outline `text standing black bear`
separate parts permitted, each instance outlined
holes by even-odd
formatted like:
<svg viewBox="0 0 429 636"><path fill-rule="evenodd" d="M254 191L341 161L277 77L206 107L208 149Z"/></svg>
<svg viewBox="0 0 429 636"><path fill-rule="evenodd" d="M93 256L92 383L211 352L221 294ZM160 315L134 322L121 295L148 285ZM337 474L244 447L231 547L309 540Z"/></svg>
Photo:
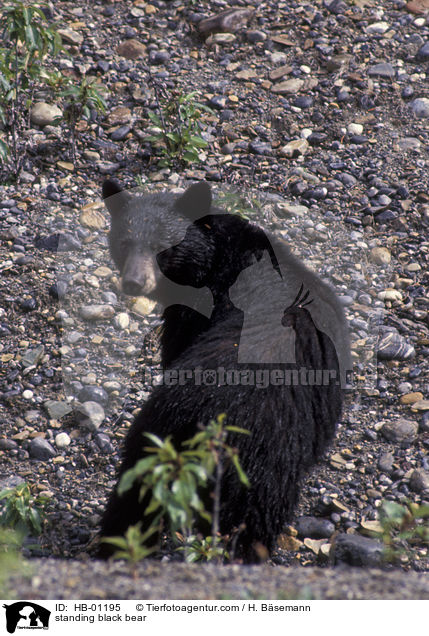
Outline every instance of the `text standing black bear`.
<svg viewBox="0 0 429 636"><path fill-rule="evenodd" d="M334 434L341 410L342 385L350 364L347 328L341 307L333 291L292 255L286 243L245 220L213 207L210 187L204 182L191 186L182 194L130 195L109 179L103 186L103 196L112 219L109 239L111 255L121 273L124 294L145 295L164 303L161 355L164 368L188 372L186 382L159 386L155 388L131 427L126 440L119 477L143 456L144 432L151 432L163 438L171 434L177 445L193 436L200 427L221 413L227 413L227 423L249 429L250 435L235 436L233 441L251 485L249 489L243 487L232 470L225 473L221 489L220 531L226 535L241 525L237 552L247 561L256 560L255 546L261 544L271 551L282 528L291 520L302 477L321 456ZM113 491L102 521L102 536L122 535L129 525L145 521L144 510L148 501L139 502L137 486L120 497ZM99 555L108 556L111 549L104 543ZM289 346L279 346L283 335Z"/></svg>

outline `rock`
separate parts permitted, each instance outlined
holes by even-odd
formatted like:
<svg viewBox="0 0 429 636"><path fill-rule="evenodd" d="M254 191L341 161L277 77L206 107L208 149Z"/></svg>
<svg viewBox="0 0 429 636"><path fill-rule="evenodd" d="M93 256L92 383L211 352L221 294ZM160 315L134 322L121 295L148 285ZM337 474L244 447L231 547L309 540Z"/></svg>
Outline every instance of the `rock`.
<svg viewBox="0 0 429 636"><path fill-rule="evenodd" d="M344 563L352 566L365 567L376 567L381 565L383 560L383 552L384 548L382 543L376 540L354 534L339 534L335 540L333 550L334 564Z"/></svg>
<svg viewBox="0 0 429 636"><path fill-rule="evenodd" d="M69 28L61 28L57 30L63 41L76 46L80 46L84 39L83 35L79 32Z"/></svg>
<svg viewBox="0 0 429 636"><path fill-rule="evenodd" d="M347 127L347 132L351 135L361 135L363 132L363 125L355 123L350 123Z"/></svg>
<svg viewBox="0 0 429 636"><path fill-rule="evenodd" d="M114 309L109 305L85 305L80 307L79 312L81 316L84 320L91 321L103 320L112 318L114 315Z"/></svg>
<svg viewBox="0 0 429 636"><path fill-rule="evenodd" d="M70 437L67 433L63 432L62 433L58 433L55 437L55 443L57 447L57 448L61 449L65 448L70 445L71 441Z"/></svg>
<svg viewBox="0 0 429 636"><path fill-rule="evenodd" d="M377 357L381 360L406 360L415 356L415 350L413 346L409 344L395 331L388 331L381 334L377 349Z"/></svg>
<svg viewBox="0 0 429 636"><path fill-rule="evenodd" d="M298 551L303 544L301 541L292 536L289 536L285 534L280 534L277 543L280 548L289 552L293 552Z"/></svg>
<svg viewBox="0 0 429 636"><path fill-rule="evenodd" d="M54 124L58 118L62 118L63 114L62 110L56 106L45 102L36 102L32 107L30 111L30 118L32 123L38 126L44 127L45 126Z"/></svg>
<svg viewBox="0 0 429 636"><path fill-rule="evenodd" d="M128 59L133 60L141 58L146 55L146 46L138 40L132 38L124 41L120 43L116 50L117 54Z"/></svg>
<svg viewBox="0 0 429 636"><path fill-rule="evenodd" d="M31 457L38 460L45 461L55 457L56 452L50 443L46 440L40 437L38 437L31 440L28 447L29 453Z"/></svg>
<svg viewBox="0 0 429 636"><path fill-rule="evenodd" d="M131 130L131 127L128 125L124 125L119 127L112 132L110 136L113 141L122 141L127 137Z"/></svg>
<svg viewBox="0 0 429 636"><path fill-rule="evenodd" d="M155 307L156 302L147 298L142 296L137 298L133 304L133 311L137 313L137 314L141 316L145 316L152 313Z"/></svg>
<svg viewBox="0 0 429 636"><path fill-rule="evenodd" d="M108 435L103 433L99 433L95 435L94 440L101 452L105 454L110 454L114 452L114 448L112 444Z"/></svg>
<svg viewBox="0 0 429 636"><path fill-rule="evenodd" d="M429 13L429 0L411 0L405 5L408 11L417 15L423 15Z"/></svg>
<svg viewBox="0 0 429 636"><path fill-rule="evenodd" d="M370 77L391 78L395 76L395 71L392 65L388 63L380 63L372 66L368 69L368 74Z"/></svg>
<svg viewBox="0 0 429 636"><path fill-rule="evenodd" d="M373 247L370 253L369 258L371 262L382 266L390 264L391 260L391 253L387 248L383 247Z"/></svg>
<svg viewBox="0 0 429 636"><path fill-rule="evenodd" d="M122 106L117 106L109 113L106 119L106 123L110 126L120 126L129 123L131 119L132 114L130 109L126 107Z"/></svg>
<svg viewBox="0 0 429 636"><path fill-rule="evenodd" d="M247 25L254 13L254 9L248 8L237 8L226 10L216 15L211 16L200 21L197 26L200 33L205 37L211 34L220 32L227 33L235 33L239 30Z"/></svg>
<svg viewBox="0 0 429 636"><path fill-rule="evenodd" d="M104 406L107 404L109 398L107 392L102 388L95 385L86 385L78 394L78 400L83 403L90 402L96 402Z"/></svg>
<svg viewBox="0 0 429 636"><path fill-rule="evenodd" d="M429 39L418 51L416 55L416 60L420 62L429 60Z"/></svg>
<svg viewBox="0 0 429 636"><path fill-rule="evenodd" d="M415 469L411 475L409 484L411 489L412 490L417 493L425 493L429 494L429 471L422 469Z"/></svg>
<svg viewBox="0 0 429 636"><path fill-rule="evenodd" d="M388 453L383 453L379 458L378 463L378 467L382 472L388 474L386 475L390 475L393 471L393 466L394 458L392 454L393 453L386 452Z"/></svg>
<svg viewBox="0 0 429 636"><path fill-rule="evenodd" d="M105 417L105 413L103 407L95 401L87 401L76 406L76 418L80 425L92 432L96 432L102 423Z"/></svg>
<svg viewBox="0 0 429 636"><path fill-rule="evenodd" d="M429 409L429 399L422 399L412 405L412 410L415 411L428 411Z"/></svg>
<svg viewBox="0 0 429 636"><path fill-rule="evenodd" d="M62 401L46 400L43 405L48 413L50 419L59 420L66 415L72 412L72 407L69 403Z"/></svg>
<svg viewBox="0 0 429 636"><path fill-rule="evenodd" d="M120 313L116 315L114 319L114 326L121 330L127 329L129 327L130 321L128 314L124 312L120 312Z"/></svg>
<svg viewBox="0 0 429 636"><path fill-rule="evenodd" d="M292 158L300 155L304 155L309 149L309 142L305 139L300 139L296 140L289 142L279 150L279 155Z"/></svg>
<svg viewBox="0 0 429 636"><path fill-rule="evenodd" d="M414 151L419 151L421 147L421 143L417 138L413 137L404 137L406 138L399 139L397 143L400 150L405 151L413 150Z"/></svg>
<svg viewBox="0 0 429 636"><path fill-rule="evenodd" d="M83 208L79 218L81 225L89 229L94 230L103 229L106 225L106 220L103 214L92 204L89 204Z"/></svg>
<svg viewBox="0 0 429 636"><path fill-rule="evenodd" d="M366 27L366 32L370 34L382 34L389 30L390 26L387 22L377 22L372 24L371 24Z"/></svg>
<svg viewBox="0 0 429 636"><path fill-rule="evenodd" d="M304 516L299 518L295 524L298 532L298 536L302 538L307 537L314 539L325 539L330 537L335 532L335 526L330 520L309 516Z"/></svg>
<svg viewBox="0 0 429 636"><path fill-rule="evenodd" d="M414 404L419 401L423 399L423 394L419 392L412 392L404 395L400 397L400 403L406 405Z"/></svg>
<svg viewBox="0 0 429 636"><path fill-rule="evenodd" d="M215 44L226 44L234 42L236 38L235 34L231 33L216 33L214 34L209 36L206 41L206 44L210 46L210 45Z"/></svg>
<svg viewBox="0 0 429 636"><path fill-rule="evenodd" d="M384 301L402 301L402 295L400 291L395 289L389 289L381 291L377 294L377 298Z"/></svg>
<svg viewBox="0 0 429 636"><path fill-rule="evenodd" d="M249 149L253 154L260 155L268 155L272 154L272 148L270 144L265 142L262 142L258 140L252 140L249 145Z"/></svg>
<svg viewBox="0 0 429 636"><path fill-rule="evenodd" d="M407 448L415 441L418 430L418 423L414 421L400 418L399 420L387 422L382 426L381 431L382 435L389 441L399 444L400 448Z"/></svg>
<svg viewBox="0 0 429 636"><path fill-rule="evenodd" d="M271 87L271 91L276 94L281 94L279 95L288 94L293 94L297 92L301 89L304 84L304 80L303 80L297 78L293 78L276 84Z"/></svg>
<svg viewBox="0 0 429 636"><path fill-rule="evenodd" d="M429 117L429 98L417 98L410 102L410 106L414 114L419 118L425 118Z"/></svg>

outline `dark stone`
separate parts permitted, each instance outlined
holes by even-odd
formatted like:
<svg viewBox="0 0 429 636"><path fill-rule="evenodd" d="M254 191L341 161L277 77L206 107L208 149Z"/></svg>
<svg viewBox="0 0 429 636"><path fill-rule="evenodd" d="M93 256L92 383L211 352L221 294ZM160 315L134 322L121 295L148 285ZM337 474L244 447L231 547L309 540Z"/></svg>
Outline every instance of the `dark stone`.
<svg viewBox="0 0 429 636"><path fill-rule="evenodd" d="M424 43L418 51L416 55L416 60L419 62L423 62L429 60L429 39L428 41Z"/></svg>
<svg viewBox="0 0 429 636"><path fill-rule="evenodd" d="M130 132L132 127L128 125L124 125L117 128L112 132L110 136L113 141L121 141L125 139Z"/></svg>
<svg viewBox="0 0 429 636"><path fill-rule="evenodd" d="M309 516L304 516L297 519L296 527L299 537L303 538L307 537L315 539L329 538L335 532L335 526L330 520Z"/></svg>
<svg viewBox="0 0 429 636"><path fill-rule="evenodd" d="M49 442L43 438L37 437L30 441L28 448L29 453L31 457L38 460L45 461L50 459L56 456L56 452Z"/></svg>
<svg viewBox="0 0 429 636"><path fill-rule="evenodd" d="M79 402L88 402L86 401L96 402L104 406L107 404L109 398L107 392L101 387L91 385L83 386L78 395Z"/></svg>
<svg viewBox="0 0 429 636"><path fill-rule="evenodd" d="M335 564L344 563L351 566L366 567L379 567L383 561L383 552L384 548L382 543L373 539L361 536L357 534L341 534L336 537L333 551Z"/></svg>

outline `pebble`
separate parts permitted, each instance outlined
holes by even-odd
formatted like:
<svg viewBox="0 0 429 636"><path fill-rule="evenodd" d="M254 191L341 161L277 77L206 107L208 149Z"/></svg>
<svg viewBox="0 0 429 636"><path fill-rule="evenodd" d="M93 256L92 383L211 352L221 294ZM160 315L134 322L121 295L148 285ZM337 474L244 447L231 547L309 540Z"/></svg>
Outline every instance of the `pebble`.
<svg viewBox="0 0 429 636"><path fill-rule="evenodd" d="M402 448L408 448L415 441L418 430L418 424L416 421L403 419L388 421L382 426L381 431L382 435L389 441L396 443Z"/></svg>
<svg viewBox="0 0 429 636"><path fill-rule="evenodd" d="M113 317L115 312L112 306L104 304L105 305L84 305L79 308L79 312L81 316L84 320L90 321L107 320Z"/></svg>
<svg viewBox="0 0 429 636"><path fill-rule="evenodd" d="M55 436L55 443L58 449L63 449L69 446L71 442L71 438L70 437L67 433L63 432L59 433Z"/></svg>
<svg viewBox="0 0 429 636"><path fill-rule="evenodd" d="M106 391L102 388L98 386L94 385L87 385L82 388L79 392L77 396L79 401L83 403L88 402L95 402L104 406L108 403L108 395Z"/></svg>
<svg viewBox="0 0 429 636"><path fill-rule="evenodd" d="M411 475L409 484L411 489L412 490L417 493L421 493L429 495L429 471L422 469L415 469Z"/></svg>
<svg viewBox="0 0 429 636"><path fill-rule="evenodd" d="M387 248L383 247L375 247L371 249L369 257L371 262L378 265L382 266L389 265L391 261L391 253Z"/></svg>
<svg viewBox="0 0 429 636"><path fill-rule="evenodd" d="M335 540L333 551L334 563L337 564L343 563L351 566L366 567L378 567L382 564L384 547L382 543L376 540L365 537L355 534L339 534Z"/></svg>
<svg viewBox="0 0 429 636"><path fill-rule="evenodd" d="M36 437L29 442L28 450L31 457L38 460L46 461L56 456L56 452L50 443L46 440L40 437Z"/></svg>
<svg viewBox="0 0 429 636"><path fill-rule="evenodd" d="M416 55L416 60L419 62L429 61L429 39L418 51Z"/></svg>
<svg viewBox="0 0 429 636"><path fill-rule="evenodd" d="M379 360L406 360L415 356L415 351L414 347L406 342L403 337L396 332L392 331L388 331L383 334L383 332L378 343L377 356Z"/></svg>
<svg viewBox="0 0 429 636"><path fill-rule="evenodd" d="M288 157L290 158L305 154L309 148L309 142L305 139L300 139L296 140L293 140L288 143L279 150L279 154L282 156Z"/></svg>
<svg viewBox="0 0 429 636"><path fill-rule="evenodd" d="M98 403L94 401L87 401L76 406L76 417L79 424L90 431L95 432L98 430L105 418L105 412L102 406Z"/></svg>
<svg viewBox="0 0 429 636"><path fill-rule="evenodd" d="M368 74L370 77L391 78L395 76L395 71L392 65L388 63L380 63L372 66L368 68Z"/></svg>
<svg viewBox="0 0 429 636"><path fill-rule="evenodd" d="M120 43L116 50L117 54L130 60L135 60L144 57L146 54L146 46L142 43L136 39L132 38Z"/></svg>
<svg viewBox="0 0 429 636"><path fill-rule="evenodd" d="M378 463L378 467L382 472L388 474L386 475L390 475L393 471L394 456L391 453L387 452L382 454L379 458Z"/></svg>
<svg viewBox="0 0 429 636"><path fill-rule="evenodd" d="M285 95L297 93L301 89L304 84L304 80L298 79L299 78L294 78L275 84L271 88L271 92L281 95Z"/></svg>
<svg viewBox="0 0 429 636"><path fill-rule="evenodd" d="M49 125L53 125L56 121L57 118L62 117L63 114L61 109L55 105L49 104L45 102L36 102L32 107L30 111L30 118L32 123L38 126L43 127Z"/></svg>
<svg viewBox="0 0 429 636"><path fill-rule="evenodd" d="M410 102L410 107L415 115L419 118L429 118L429 98L417 98Z"/></svg>
<svg viewBox="0 0 429 636"><path fill-rule="evenodd" d="M50 419L59 420L66 415L72 412L73 408L68 402L51 400L46 400L43 405L49 415Z"/></svg>
<svg viewBox="0 0 429 636"><path fill-rule="evenodd" d="M335 532L335 525L330 521L325 519L309 516L303 516L298 519L295 525L298 532L298 536L302 538L307 537L314 539L319 539L328 538Z"/></svg>

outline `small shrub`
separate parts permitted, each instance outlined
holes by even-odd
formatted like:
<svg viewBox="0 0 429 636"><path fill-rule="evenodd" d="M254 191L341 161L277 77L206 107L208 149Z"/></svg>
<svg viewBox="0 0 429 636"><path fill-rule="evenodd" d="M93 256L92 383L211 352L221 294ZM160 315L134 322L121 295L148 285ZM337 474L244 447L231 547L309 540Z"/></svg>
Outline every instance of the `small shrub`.
<svg viewBox="0 0 429 636"><path fill-rule="evenodd" d="M413 548L422 547L429 548L429 506L415 504L411 502L407 502L403 505L390 501L384 501L380 509L380 524L382 528L381 539L385 546L385 558L389 561L395 561L400 560L402 556L411 557Z"/></svg>
<svg viewBox="0 0 429 636"><path fill-rule="evenodd" d="M211 109L196 101L196 91L185 95L178 93L168 97L157 97L158 113L149 112L148 116L155 128L153 132L146 139L154 144L156 149L160 152L162 157L157 164L161 167L176 165L182 166L188 164L199 162L201 150L207 147L208 143L201 135L202 128L201 119L204 112L213 113Z"/></svg>
<svg viewBox="0 0 429 636"><path fill-rule="evenodd" d="M83 116L89 119L92 109L99 113L104 113L106 109L106 103L101 93L101 87L95 83L95 79L89 80L84 77L79 84L70 82L60 89L59 95L65 102L63 118L70 130L70 141L72 157L73 161L76 162L76 124ZM52 77L52 81L58 80L58 78Z"/></svg>
<svg viewBox="0 0 429 636"><path fill-rule="evenodd" d="M45 508L49 500L47 496L32 496L29 485L24 482L11 489L5 489L0 492L0 526L6 527L20 532L23 536L30 535L38 536L42 533L46 518Z"/></svg>
<svg viewBox="0 0 429 636"><path fill-rule="evenodd" d="M147 456L137 462L135 466L123 474L119 484L118 494L123 496L137 481L140 485L140 499L151 493L151 498L144 515L153 515L149 528L140 538L143 544L154 533L160 534L163 521L167 522L169 531L174 541L179 541L178 536L183 536L181 550L185 550L187 561L203 559L210 560L228 557L219 535L220 493L222 475L226 464L232 463L242 484L248 487L249 482L240 464L237 450L226 443L228 433L249 434L246 430L232 426L225 426L225 414L221 414L192 438L183 443L183 450L176 450L169 435L164 441L154 434L146 433L146 437L154 444L144 448ZM192 529L199 517L211 524L212 536L201 539L192 534ZM127 539L109 538L103 540L117 545L123 555L128 549L125 544L132 539L138 544L134 529ZM212 489L213 503L212 512L206 509L199 493Z"/></svg>
<svg viewBox="0 0 429 636"><path fill-rule="evenodd" d="M28 114L36 84L43 82L43 61L47 54L56 55L61 48L61 37L54 27L48 27L44 13L40 7L15 0L11 0L0 9L0 32L6 46L0 49L0 124L6 134L0 139L0 161L6 165L11 160L11 167L15 177L19 176L25 156L26 142L22 132L28 125Z"/></svg>

